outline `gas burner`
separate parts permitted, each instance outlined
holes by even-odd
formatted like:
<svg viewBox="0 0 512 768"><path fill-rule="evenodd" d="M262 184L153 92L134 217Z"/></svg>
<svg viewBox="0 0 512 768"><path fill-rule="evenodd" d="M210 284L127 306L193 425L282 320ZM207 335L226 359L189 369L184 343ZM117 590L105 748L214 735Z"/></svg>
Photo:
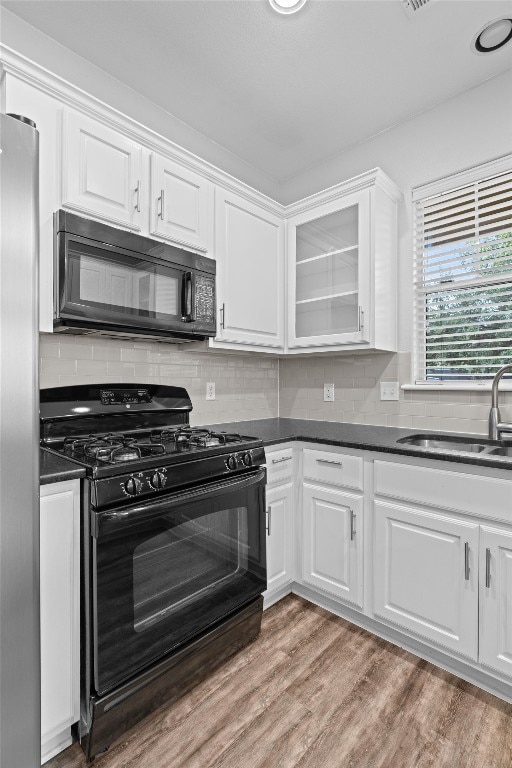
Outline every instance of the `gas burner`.
<svg viewBox="0 0 512 768"><path fill-rule="evenodd" d="M197 447L204 448L242 442L241 436L237 434L219 433L207 430L202 430L201 432L193 435L190 440L191 444Z"/></svg>
<svg viewBox="0 0 512 768"><path fill-rule="evenodd" d="M111 461L116 463L135 460L141 457L141 452L138 447L132 444L122 445L112 448L108 456L100 456L99 458L107 461Z"/></svg>
<svg viewBox="0 0 512 768"><path fill-rule="evenodd" d="M171 429L163 429L160 431L156 430L151 433L150 438L151 442L162 443L166 443L171 442L175 440L175 435L178 430L178 428L170 430Z"/></svg>

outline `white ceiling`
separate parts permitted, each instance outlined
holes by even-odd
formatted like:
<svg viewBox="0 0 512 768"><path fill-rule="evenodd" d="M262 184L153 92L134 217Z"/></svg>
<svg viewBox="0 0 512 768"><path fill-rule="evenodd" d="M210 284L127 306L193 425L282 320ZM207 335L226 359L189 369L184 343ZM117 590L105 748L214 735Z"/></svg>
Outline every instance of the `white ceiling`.
<svg viewBox="0 0 512 768"><path fill-rule="evenodd" d="M410 18L400 0L311 0L294 16L278 16L265 0L4 0L3 6L148 98L279 182L330 156L499 73L512 66L512 43L499 51L485 56L475 54L469 46L473 37L487 21L511 14L511 0L432 0Z"/></svg>

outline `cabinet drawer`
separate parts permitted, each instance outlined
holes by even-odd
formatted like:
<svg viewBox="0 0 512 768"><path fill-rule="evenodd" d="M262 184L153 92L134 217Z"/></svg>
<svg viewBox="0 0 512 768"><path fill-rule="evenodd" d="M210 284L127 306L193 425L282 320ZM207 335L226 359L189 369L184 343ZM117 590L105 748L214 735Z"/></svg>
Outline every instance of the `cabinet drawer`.
<svg viewBox="0 0 512 768"><path fill-rule="evenodd" d="M363 462L362 457L305 449L303 453L303 474L305 479L315 480L330 485L341 486L363 490Z"/></svg>
<svg viewBox="0 0 512 768"><path fill-rule="evenodd" d="M474 514L499 518L510 521L510 511L512 507L512 485L510 481L455 472L432 468L376 460L374 472L375 493L381 495L435 507L458 510Z"/></svg>
<svg viewBox="0 0 512 768"><path fill-rule="evenodd" d="M273 452L267 454L267 466L268 484L285 481L293 476L293 449L291 448Z"/></svg>

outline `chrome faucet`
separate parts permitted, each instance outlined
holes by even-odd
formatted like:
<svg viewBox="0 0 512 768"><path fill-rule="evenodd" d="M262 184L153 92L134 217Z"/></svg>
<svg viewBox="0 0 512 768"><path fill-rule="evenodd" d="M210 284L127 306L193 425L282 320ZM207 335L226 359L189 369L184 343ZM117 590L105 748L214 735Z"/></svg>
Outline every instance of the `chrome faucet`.
<svg viewBox="0 0 512 768"><path fill-rule="evenodd" d="M512 432L512 423L502 422L498 405L498 389L501 378L508 372L512 372L512 364L508 364L499 369L493 380L492 387L492 394L491 407L489 415L489 438L493 440L499 440L502 432Z"/></svg>

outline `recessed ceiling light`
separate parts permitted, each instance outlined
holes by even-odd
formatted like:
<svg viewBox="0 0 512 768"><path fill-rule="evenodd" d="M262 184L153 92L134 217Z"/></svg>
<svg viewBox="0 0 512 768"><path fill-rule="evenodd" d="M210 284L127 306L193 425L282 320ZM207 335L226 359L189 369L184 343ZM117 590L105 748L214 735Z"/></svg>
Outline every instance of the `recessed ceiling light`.
<svg viewBox="0 0 512 768"><path fill-rule="evenodd" d="M305 4L306 0L269 0L271 7L277 12L281 14L291 14L296 12L300 10Z"/></svg>
<svg viewBox="0 0 512 768"><path fill-rule="evenodd" d="M479 53L489 53L498 50L512 39L512 18L501 18L485 25L475 37L473 41L473 47Z"/></svg>

